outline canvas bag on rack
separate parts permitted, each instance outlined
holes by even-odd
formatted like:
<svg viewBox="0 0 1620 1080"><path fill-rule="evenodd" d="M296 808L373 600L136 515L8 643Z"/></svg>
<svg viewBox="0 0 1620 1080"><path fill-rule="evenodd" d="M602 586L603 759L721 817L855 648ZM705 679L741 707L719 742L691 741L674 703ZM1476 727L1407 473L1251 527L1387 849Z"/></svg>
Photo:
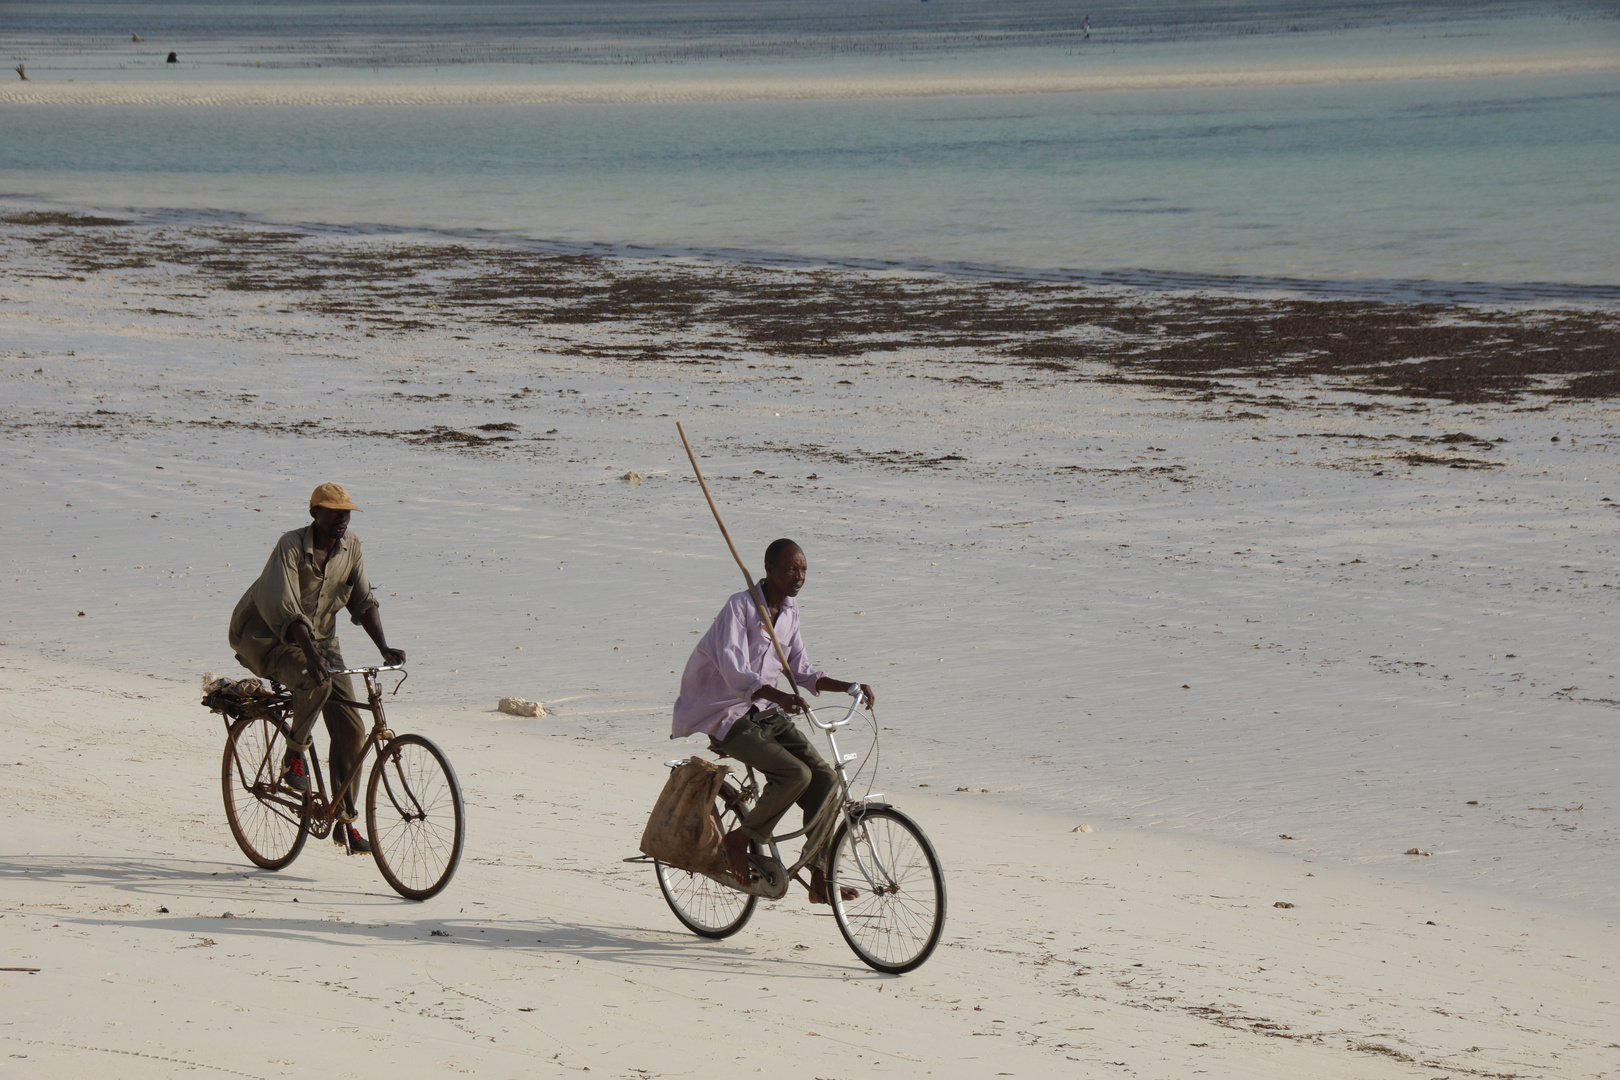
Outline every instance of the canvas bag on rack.
<svg viewBox="0 0 1620 1080"><path fill-rule="evenodd" d="M681 869L712 875L727 874L727 862L722 847L722 831L716 808L716 798L724 778L732 769L696 757L673 769L652 811L640 842L640 851L662 862Z"/></svg>

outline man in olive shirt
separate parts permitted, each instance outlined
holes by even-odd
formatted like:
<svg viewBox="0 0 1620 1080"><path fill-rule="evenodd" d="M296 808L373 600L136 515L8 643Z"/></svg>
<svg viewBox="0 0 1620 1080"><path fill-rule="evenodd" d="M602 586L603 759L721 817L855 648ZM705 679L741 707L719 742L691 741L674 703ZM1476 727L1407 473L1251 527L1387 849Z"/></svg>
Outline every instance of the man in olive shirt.
<svg viewBox="0 0 1620 1080"><path fill-rule="evenodd" d="M303 754L309 748L316 715L323 712L330 737L329 765L334 792L357 762L367 730L356 710L331 699L356 700L349 676L329 672L346 667L335 631L337 609L346 608L353 622L364 628L388 664L404 664L405 652L387 645L378 607L364 568L360 540L347 531L351 513L359 510L343 487L325 482L310 495L311 525L285 533L278 541L257 581L245 592L231 616L228 640L239 662L256 675L279 683L291 689L293 713L290 747L284 762L283 783L305 792L310 786ZM353 789L346 793L333 839L351 852L370 852L369 842L351 824L357 816Z"/></svg>

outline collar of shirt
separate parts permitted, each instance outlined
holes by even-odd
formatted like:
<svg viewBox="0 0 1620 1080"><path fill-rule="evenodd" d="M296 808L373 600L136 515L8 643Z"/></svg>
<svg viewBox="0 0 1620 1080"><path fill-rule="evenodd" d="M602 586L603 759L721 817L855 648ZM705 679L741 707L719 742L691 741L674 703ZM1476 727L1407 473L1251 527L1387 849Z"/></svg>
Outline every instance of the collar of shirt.
<svg viewBox="0 0 1620 1080"><path fill-rule="evenodd" d="M314 570L315 566L314 523L300 530L300 543L302 555L306 563ZM317 573L324 577L325 568L330 566L337 555L345 551L349 542L349 538L346 533L328 554L326 562Z"/></svg>

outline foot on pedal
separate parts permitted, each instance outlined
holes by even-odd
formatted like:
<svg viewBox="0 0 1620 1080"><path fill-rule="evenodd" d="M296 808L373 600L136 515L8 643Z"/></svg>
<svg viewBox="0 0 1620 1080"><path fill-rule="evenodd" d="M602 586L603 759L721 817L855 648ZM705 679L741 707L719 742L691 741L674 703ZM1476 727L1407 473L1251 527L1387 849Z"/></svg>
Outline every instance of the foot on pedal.
<svg viewBox="0 0 1620 1080"><path fill-rule="evenodd" d="M339 823L333 831L334 844L345 848L348 854L367 854L372 852L372 847L369 842L352 824L344 823Z"/></svg>

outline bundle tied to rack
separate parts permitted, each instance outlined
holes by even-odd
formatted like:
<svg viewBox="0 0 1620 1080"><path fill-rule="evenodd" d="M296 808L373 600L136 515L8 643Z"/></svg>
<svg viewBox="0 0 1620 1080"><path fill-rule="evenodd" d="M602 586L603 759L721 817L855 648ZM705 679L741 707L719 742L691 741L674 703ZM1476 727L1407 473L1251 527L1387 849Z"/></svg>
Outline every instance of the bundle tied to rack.
<svg viewBox="0 0 1620 1080"><path fill-rule="evenodd" d="M730 768L700 759L690 759L673 769L650 815L640 843L641 852L673 867L709 875L724 875L728 865L722 846L723 833L716 809L716 797Z"/></svg>

